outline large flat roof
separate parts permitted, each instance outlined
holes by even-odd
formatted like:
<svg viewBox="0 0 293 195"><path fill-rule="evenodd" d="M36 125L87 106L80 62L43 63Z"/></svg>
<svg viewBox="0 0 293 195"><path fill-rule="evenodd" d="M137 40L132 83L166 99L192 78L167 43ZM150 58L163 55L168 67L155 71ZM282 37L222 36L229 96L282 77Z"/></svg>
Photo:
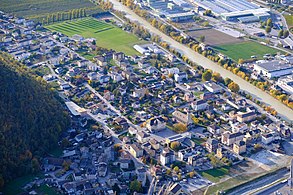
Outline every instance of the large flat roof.
<svg viewBox="0 0 293 195"><path fill-rule="evenodd" d="M219 15L224 14L222 13L227 13L240 11L251 10L259 9L260 7L257 5L252 3L245 0L194 0L195 3L202 8L211 10L215 13Z"/></svg>
<svg viewBox="0 0 293 195"><path fill-rule="evenodd" d="M292 68L293 70L293 65L288 63L283 62L278 60L274 60L270 61L260 61L256 62L256 64L254 65L258 66L264 70L266 70L268 72L272 72L282 70L288 69Z"/></svg>

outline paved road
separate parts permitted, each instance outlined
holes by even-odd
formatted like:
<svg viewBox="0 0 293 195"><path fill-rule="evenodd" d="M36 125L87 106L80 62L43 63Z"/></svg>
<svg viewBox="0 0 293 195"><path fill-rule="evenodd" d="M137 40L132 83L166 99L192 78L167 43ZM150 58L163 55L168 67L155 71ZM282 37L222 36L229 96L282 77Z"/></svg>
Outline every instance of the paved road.
<svg viewBox="0 0 293 195"><path fill-rule="evenodd" d="M275 174L270 176L268 176L261 180L253 182L248 185L243 186L229 193L229 195L250 194L257 189L272 183L273 182L279 179L283 178L288 177L289 173L287 169L282 169Z"/></svg>
<svg viewBox="0 0 293 195"><path fill-rule="evenodd" d="M287 185L287 182L281 183L281 182L277 184L272 186L272 187L269 188L257 193L254 194L256 195L267 195L272 194L282 188Z"/></svg>
<svg viewBox="0 0 293 195"><path fill-rule="evenodd" d="M114 9L125 12L127 17L132 21L136 21L142 25L147 29L153 34L160 36L162 40L170 44L171 46L190 58L192 61L205 68L207 68L219 73L224 77L228 77L235 81L240 87L244 91L248 92L254 97L266 103L274 108L280 115L280 116L288 121L293 121L293 110L292 110L265 92L252 85L234 74L215 63L201 55L195 52L191 49L184 45L177 42L157 29L152 26L146 21L142 18L137 15L131 10L120 3L116 0L110 0L114 5Z"/></svg>

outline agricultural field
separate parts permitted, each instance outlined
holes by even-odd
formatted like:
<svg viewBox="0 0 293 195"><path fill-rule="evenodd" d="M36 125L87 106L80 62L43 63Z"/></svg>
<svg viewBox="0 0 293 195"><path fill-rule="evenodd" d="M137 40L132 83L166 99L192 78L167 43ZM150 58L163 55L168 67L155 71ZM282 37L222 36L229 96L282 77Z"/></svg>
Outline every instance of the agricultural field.
<svg viewBox="0 0 293 195"><path fill-rule="evenodd" d="M32 19L40 21L39 19L41 18L45 18L48 14L52 14L54 13L67 11L75 9L85 8L88 15L94 13L101 12L102 10L97 6L96 6L88 0L24 0L0 0L0 5L1 3L0 10L2 11L15 14L18 17L23 17Z"/></svg>
<svg viewBox="0 0 293 195"><path fill-rule="evenodd" d="M239 39L231 36L219 31L212 29L202 29L204 30L199 30L189 31L187 34L192 37L198 40L200 36L205 36L205 41L203 42L212 46L216 46L226 44L230 44L239 43L243 42L243 39Z"/></svg>
<svg viewBox="0 0 293 195"><path fill-rule="evenodd" d="M130 33L126 32L119 28L111 24L106 23L95 19L90 17L82 19L53 24L45 27L52 31L60 32L70 37L77 34L82 36L85 38L96 38L96 45L104 48L113 49L117 51L121 51L129 55L136 55L140 54L133 48L133 45L138 44L145 43L144 41L140 41L136 36Z"/></svg>
<svg viewBox="0 0 293 195"><path fill-rule="evenodd" d="M286 20L286 24L287 22L288 27L292 33L293 29L293 15L284 15L284 16Z"/></svg>
<svg viewBox="0 0 293 195"><path fill-rule="evenodd" d="M255 56L259 59L262 59L264 54L275 54L280 51L278 50L255 42L247 41L246 42L230 44L226 44L213 47L219 52L227 56L236 61L239 61L237 60L242 59L247 60L251 58L251 56Z"/></svg>

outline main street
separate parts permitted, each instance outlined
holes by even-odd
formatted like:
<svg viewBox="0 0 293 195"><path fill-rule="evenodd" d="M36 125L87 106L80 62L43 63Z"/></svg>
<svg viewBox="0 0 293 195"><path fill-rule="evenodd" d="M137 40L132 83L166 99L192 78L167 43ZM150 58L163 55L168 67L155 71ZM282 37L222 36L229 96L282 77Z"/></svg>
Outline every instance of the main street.
<svg viewBox="0 0 293 195"><path fill-rule="evenodd" d="M114 10L122 11L126 13L126 17L133 21L137 22L149 30L150 33L157 35L162 39L160 40L167 42L172 47L176 49L186 56L192 61L205 68L210 69L221 74L223 78L227 77L231 79L238 84L243 91L250 94L255 98L269 105L277 111L282 118L288 121L293 121L293 110L283 104L271 96L267 93L261 90L229 71L220 66L216 63L195 52L188 47L184 45L179 43L152 26L144 19L139 16L130 9L120 3L116 0L110 0L114 5Z"/></svg>

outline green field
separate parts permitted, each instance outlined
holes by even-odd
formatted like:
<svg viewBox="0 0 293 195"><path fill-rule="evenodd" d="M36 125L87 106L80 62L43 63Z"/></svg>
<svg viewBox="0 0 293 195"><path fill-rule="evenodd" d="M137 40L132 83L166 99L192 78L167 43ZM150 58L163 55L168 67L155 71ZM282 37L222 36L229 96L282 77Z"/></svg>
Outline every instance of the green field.
<svg viewBox="0 0 293 195"><path fill-rule="evenodd" d="M117 51L121 51L129 55L136 55L140 54L132 46L136 44L144 43L144 41L140 41L136 36L130 33L126 32L119 28L110 24L96 20L96 19L89 17L90 18L85 18L77 20L64 22L46 26L48 30L60 32L68 36L71 36L77 34L82 36L85 38L95 38L97 45L104 48L113 49Z"/></svg>
<svg viewBox="0 0 293 195"><path fill-rule="evenodd" d="M0 10L5 12L12 13L19 17L24 17L34 19L43 18L47 16L49 14L66 11L74 9L86 8L87 10L87 14L95 13L103 11L97 6L96 6L88 0L0 0Z"/></svg>
<svg viewBox="0 0 293 195"><path fill-rule="evenodd" d="M263 55L268 54L276 54L279 50L263 45L260 44L255 42L247 41L248 42L229 44L225 45L221 45L214 47L216 50L225 55L236 61L237 61L240 59L242 59L247 60L251 58L251 56L255 56L260 59L263 58Z"/></svg>
<svg viewBox="0 0 293 195"><path fill-rule="evenodd" d="M216 183L220 181L220 179L227 175L229 172L229 168L225 167L220 167L222 168L217 168L209 170L199 172L200 175L213 182Z"/></svg>
<svg viewBox="0 0 293 195"><path fill-rule="evenodd" d="M288 27L292 33L293 27L293 15L284 15L284 16L286 20L286 24L287 22Z"/></svg>

